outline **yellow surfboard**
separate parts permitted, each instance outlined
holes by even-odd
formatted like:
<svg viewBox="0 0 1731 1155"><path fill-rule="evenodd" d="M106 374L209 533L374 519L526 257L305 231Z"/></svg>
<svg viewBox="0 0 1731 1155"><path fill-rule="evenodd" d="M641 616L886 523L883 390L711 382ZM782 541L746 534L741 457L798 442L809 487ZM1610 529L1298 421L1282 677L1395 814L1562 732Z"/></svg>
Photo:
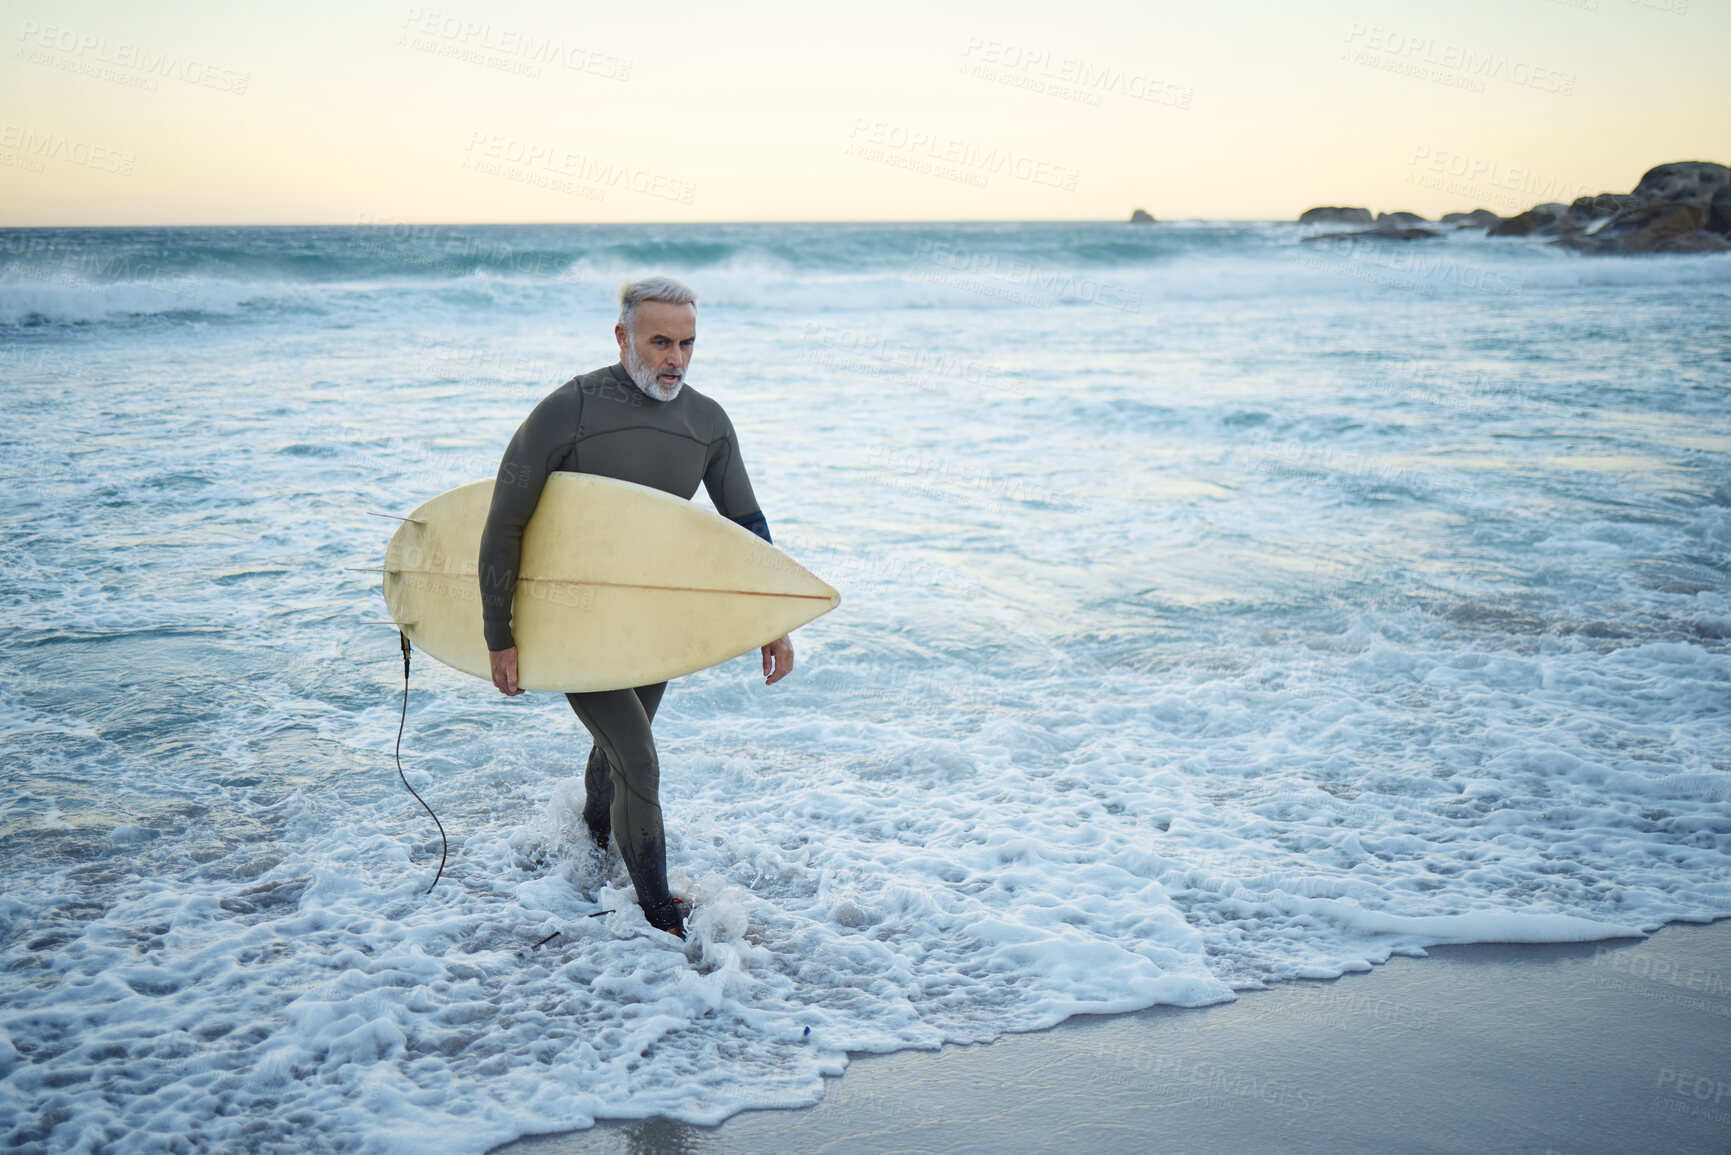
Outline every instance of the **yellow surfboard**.
<svg viewBox="0 0 1731 1155"><path fill-rule="evenodd" d="M598 476L561 471L551 474L524 535L513 613L521 687L532 690L589 691L640 686L687 674L750 652L835 608L840 595L778 549L741 527L687 501L647 487ZM490 681L490 660L482 629L477 557L495 483L484 480L456 488L426 502L405 521L389 542L384 570L384 598L393 620L417 647L455 669Z"/></svg>

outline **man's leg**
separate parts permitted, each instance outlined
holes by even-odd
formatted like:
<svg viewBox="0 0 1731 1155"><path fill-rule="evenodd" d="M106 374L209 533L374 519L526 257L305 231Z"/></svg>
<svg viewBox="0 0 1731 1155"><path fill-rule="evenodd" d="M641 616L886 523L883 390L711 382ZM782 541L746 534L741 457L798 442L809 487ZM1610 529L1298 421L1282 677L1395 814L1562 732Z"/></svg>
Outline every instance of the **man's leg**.
<svg viewBox="0 0 1731 1155"><path fill-rule="evenodd" d="M592 745L585 768L585 803L583 815L586 826L597 847L604 851L609 840L611 829L610 815L613 793L611 770L606 757L599 745Z"/></svg>
<svg viewBox="0 0 1731 1155"><path fill-rule="evenodd" d="M651 707L658 706L664 685L639 689L567 694L568 700L602 752L611 770L611 830L637 891L638 900L653 925L684 937L682 924L666 883L666 857L662 818L658 800L659 766L650 728Z"/></svg>
<svg viewBox="0 0 1731 1155"><path fill-rule="evenodd" d="M605 851L611 832L611 812L613 797L612 772L605 754L599 745L593 745L586 764L584 821L598 848ZM652 723L666 688L666 681L638 688L634 691L643 707L648 720ZM581 718L575 694L567 694L568 699Z"/></svg>

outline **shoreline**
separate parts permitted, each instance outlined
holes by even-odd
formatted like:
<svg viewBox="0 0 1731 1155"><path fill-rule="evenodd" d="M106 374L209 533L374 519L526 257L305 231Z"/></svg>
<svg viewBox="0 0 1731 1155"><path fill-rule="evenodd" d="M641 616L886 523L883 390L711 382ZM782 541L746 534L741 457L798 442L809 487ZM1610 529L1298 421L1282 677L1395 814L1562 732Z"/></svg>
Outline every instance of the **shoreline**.
<svg viewBox="0 0 1731 1155"><path fill-rule="evenodd" d="M1367 972L1242 992L1236 1002L1192 1009L1163 1006L1122 1015L1078 1016L1045 1031L1005 1035L994 1043L852 1056L845 1076L827 1082L823 1101L805 1109L744 1111L713 1127L659 1117L527 1138L493 1148L494 1155L571 1155L595 1152L678 1155L773 1151L1030 1153L1050 1150L1203 1152L1388 1150L1484 1152L1722 1152L1731 1148L1731 917L1707 924L1670 923L1645 938L1573 944L1475 944L1432 947L1427 958L1395 957Z"/></svg>

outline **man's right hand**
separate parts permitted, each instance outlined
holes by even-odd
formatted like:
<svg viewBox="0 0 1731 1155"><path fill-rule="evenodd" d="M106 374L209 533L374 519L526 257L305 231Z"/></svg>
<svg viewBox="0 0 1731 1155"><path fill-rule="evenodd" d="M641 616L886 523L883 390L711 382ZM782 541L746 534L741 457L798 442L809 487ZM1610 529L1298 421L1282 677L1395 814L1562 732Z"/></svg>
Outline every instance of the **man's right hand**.
<svg viewBox="0 0 1731 1155"><path fill-rule="evenodd" d="M517 651L514 646L500 651L490 651L490 659L492 682L500 692L509 696L517 696L524 692L518 684L518 670Z"/></svg>

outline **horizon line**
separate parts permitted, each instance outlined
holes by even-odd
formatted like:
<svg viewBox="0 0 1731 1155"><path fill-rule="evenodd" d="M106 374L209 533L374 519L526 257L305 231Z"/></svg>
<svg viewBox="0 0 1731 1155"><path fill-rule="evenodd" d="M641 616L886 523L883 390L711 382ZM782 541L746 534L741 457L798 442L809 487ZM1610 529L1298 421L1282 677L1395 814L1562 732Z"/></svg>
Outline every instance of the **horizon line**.
<svg viewBox="0 0 1731 1155"><path fill-rule="evenodd" d="M941 225L974 224L991 225L1088 224L1146 226L1152 224L1198 223L1247 223L1298 224L1297 218L1250 217L1156 217L1148 221L1134 221L1129 218L1049 218L1031 219L987 218L875 219L769 219L741 220L525 221L458 221L454 220L339 222L257 222L235 223L213 222L169 224L158 223L25 225L0 223L0 231L97 229L313 228L526 227L548 227L569 226L604 227L652 225L693 226L740 225ZM1422 218L1436 224L1441 218ZM1312 206L1317 207L1361 207L1365 206Z"/></svg>

